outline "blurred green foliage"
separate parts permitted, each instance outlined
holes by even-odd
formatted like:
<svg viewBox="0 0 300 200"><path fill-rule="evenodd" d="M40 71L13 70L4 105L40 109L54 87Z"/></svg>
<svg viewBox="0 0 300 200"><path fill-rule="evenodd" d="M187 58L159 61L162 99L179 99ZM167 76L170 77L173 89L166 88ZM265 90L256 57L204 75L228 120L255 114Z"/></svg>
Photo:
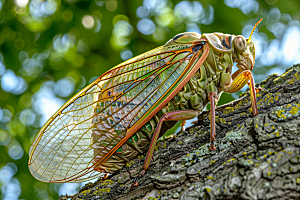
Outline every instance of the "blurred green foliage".
<svg viewBox="0 0 300 200"><path fill-rule="evenodd" d="M259 18L265 18L256 31L261 55L257 55L257 66L254 70L254 75L263 78L271 69L280 69L279 65L283 63L290 64L282 61L274 62L265 67L267 57L272 49L272 41L278 41L279 50L284 46L286 31L295 27L299 29L299 0L284 1L280 0L205 0L195 1L163 0L133 0L129 1L113 0L104 1L94 0L85 1L73 0L0 0L0 148L0 191L2 199L57 199L59 190L62 184L48 184L37 181L30 174L27 166L29 149L32 141L42 125L61 105L89 83L112 67L131 57L162 45L178 33L188 31L195 31L203 33L218 32L234 34L250 33L248 26L252 27ZM224 94L220 102L222 104L235 99L230 95Z"/></svg>

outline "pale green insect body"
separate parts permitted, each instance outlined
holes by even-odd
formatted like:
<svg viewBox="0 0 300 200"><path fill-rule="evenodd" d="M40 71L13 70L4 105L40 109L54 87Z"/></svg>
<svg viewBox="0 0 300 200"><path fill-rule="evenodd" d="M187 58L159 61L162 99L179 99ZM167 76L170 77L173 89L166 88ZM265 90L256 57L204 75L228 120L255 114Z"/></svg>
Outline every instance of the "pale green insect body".
<svg viewBox="0 0 300 200"><path fill-rule="evenodd" d="M124 62L108 71L72 98L50 118L37 135L30 149L29 169L36 179L46 182L82 182L98 177L102 172L111 173L123 168L127 162L148 149L155 131L162 117L167 113L171 113L175 111L194 110L199 114L210 101L209 95L213 94L216 102L222 92L235 92L249 80L240 75L246 70L252 70L255 56L254 45L251 41L246 41L244 37L218 33L200 35L196 33L183 33L176 36L164 45ZM177 122L164 122L159 134L161 136ZM237 62L239 70L231 74L233 62ZM145 169L150 165L148 161ZM150 145L152 151L154 146Z"/></svg>
<svg viewBox="0 0 300 200"><path fill-rule="evenodd" d="M166 105L128 140L105 162L100 166L98 166L98 170L105 172L112 173L117 170L122 169L124 165L135 157L140 153L147 151L153 134L160 119L164 113L170 112L176 110L181 110L192 109L201 112L209 102L208 95L211 92L215 93L218 98L222 93L231 84L231 73L234 57L233 55L235 50L232 47L232 42L236 36L218 33L212 34L205 34L201 37L199 34L193 33L183 33L168 42L165 46L171 45L179 45L179 49L185 49L191 46L192 42L201 38L205 38L209 37L208 43L210 47L208 55L206 59L188 82ZM163 128L160 132L160 137L169 129L177 123L175 122L164 122ZM174 59L180 60L187 56L189 53L185 52L178 55ZM227 40L230 39L227 46L222 46L222 40ZM162 80L166 78L169 72L162 74ZM170 59L163 61L162 65L167 63ZM217 48L212 45L217 42ZM188 46L183 42L188 42ZM95 163L100 160L95 159ZM144 92L148 94L148 91Z"/></svg>

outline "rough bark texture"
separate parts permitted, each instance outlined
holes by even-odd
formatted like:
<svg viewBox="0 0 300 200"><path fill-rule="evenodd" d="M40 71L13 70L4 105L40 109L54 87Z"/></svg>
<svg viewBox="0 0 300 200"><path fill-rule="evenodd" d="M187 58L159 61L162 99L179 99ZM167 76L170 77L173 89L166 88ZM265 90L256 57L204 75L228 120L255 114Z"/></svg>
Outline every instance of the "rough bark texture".
<svg viewBox="0 0 300 200"><path fill-rule="evenodd" d="M240 98L229 104L218 107L216 111L216 129L217 133L216 140L217 151L209 151L209 119L206 112L201 115L197 124L183 132L179 132L173 141L159 141L150 168L139 181L139 186L131 190L133 180L125 168L106 180L88 184L81 189L82 190L71 199L180 199L184 200L189 199L300 199L300 91L300 65L294 65L284 74L280 76L274 74L269 76L266 80L259 84L264 89L257 93L258 116L252 117L251 104L248 92L243 93ZM127 168L133 177L141 170L144 160L144 156L140 156L127 164Z"/></svg>

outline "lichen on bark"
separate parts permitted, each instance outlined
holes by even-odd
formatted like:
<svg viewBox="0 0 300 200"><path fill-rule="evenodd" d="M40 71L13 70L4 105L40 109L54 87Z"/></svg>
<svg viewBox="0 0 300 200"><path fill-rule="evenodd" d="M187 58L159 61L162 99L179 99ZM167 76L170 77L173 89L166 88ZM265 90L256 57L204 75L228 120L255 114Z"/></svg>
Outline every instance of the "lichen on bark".
<svg viewBox="0 0 300 200"><path fill-rule="evenodd" d="M199 122L186 131L179 132L173 141L162 140L157 143L153 161L151 162L150 169L139 181L139 186L131 189L133 179L129 175L134 176L142 169L144 156L140 156L130 162L120 171L107 180L101 180L84 186L72 199L180 199L264 199L300 199L300 64L290 67L281 77L275 74L271 75L264 81L258 84L262 89L257 95L258 115L254 117L250 109L251 103L248 92L242 93L240 98L228 104L216 108L216 147L217 151L209 151L209 119L206 112L199 116Z"/></svg>

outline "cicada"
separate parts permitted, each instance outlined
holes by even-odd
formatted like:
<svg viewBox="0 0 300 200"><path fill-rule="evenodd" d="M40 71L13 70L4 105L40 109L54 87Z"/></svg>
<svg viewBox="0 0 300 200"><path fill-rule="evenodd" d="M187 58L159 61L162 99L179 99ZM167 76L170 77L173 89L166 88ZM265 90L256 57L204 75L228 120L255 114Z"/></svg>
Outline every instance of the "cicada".
<svg viewBox="0 0 300 200"><path fill-rule="evenodd" d="M142 174L148 169L157 139L161 136L178 121L193 119L199 115L209 102L211 106L210 114L211 124L211 141L210 150L215 150L215 110L216 104L222 92L233 93L239 90L247 83L250 89L253 116L258 114L256 103L254 80L251 71L254 65L255 57L255 49L251 37L261 18L254 27L248 39L240 35L234 35L219 33L200 34L188 32L177 35L162 46L123 62L105 73L69 100L49 119L36 136L30 148L29 169L32 175L37 179L44 182L80 182L90 180L98 177L103 173L112 173L123 168L126 163L142 153L147 152ZM238 70L233 73L232 67L235 62Z"/></svg>

